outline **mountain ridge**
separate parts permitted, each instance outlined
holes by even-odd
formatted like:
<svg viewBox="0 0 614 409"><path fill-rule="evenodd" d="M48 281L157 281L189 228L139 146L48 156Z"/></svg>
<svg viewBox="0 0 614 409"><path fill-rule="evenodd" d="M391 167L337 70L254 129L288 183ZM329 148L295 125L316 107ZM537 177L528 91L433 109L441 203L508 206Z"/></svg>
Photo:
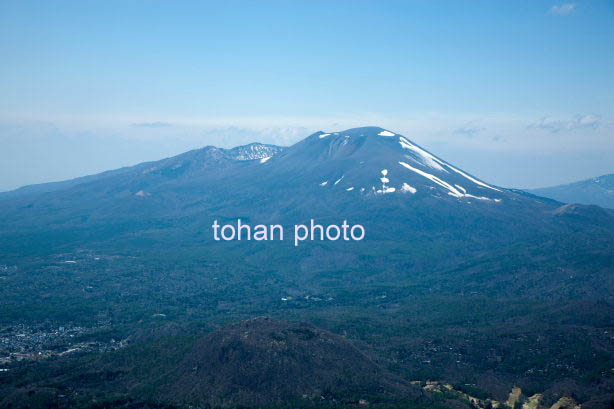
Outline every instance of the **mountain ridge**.
<svg viewBox="0 0 614 409"><path fill-rule="evenodd" d="M79 184L91 182L150 166L157 163L162 163L179 157L193 155L199 152L205 152L210 151L219 152L221 156L240 161L260 159L271 156L279 152L283 151L285 147L257 142L253 142L245 145L240 145L229 149L221 148L210 145L188 151L175 156L152 161L141 162L135 165L128 166L65 180L26 185L18 188L0 193L0 200L52 192L75 186Z"/></svg>
<svg viewBox="0 0 614 409"><path fill-rule="evenodd" d="M587 205L596 205L614 210L614 174L606 174L596 177L585 179L575 182L548 187L532 189L526 191L566 203L575 203Z"/></svg>

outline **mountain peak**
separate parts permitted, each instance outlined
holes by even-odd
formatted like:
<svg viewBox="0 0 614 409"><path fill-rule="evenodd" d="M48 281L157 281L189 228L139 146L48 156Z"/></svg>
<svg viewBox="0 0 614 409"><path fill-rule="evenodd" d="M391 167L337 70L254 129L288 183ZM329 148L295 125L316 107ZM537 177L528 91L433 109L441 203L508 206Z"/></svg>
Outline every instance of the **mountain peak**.
<svg viewBox="0 0 614 409"><path fill-rule="evenodd" d="M396 135L395 133L380 127L372 126L368 126L364 127L360 127L348 129L343 131L332 132L322 131L318 131L309 137L322 139L327 137L331 135L334 136L339 136L346 137L344 136L354 137L359 136L363 137L376 136L386 136L391 137Z"/></svg>
<svg viewBox="0 0 614 409"><path fill-rule="evenodd" d="M441 197L452 197L458 199L500 202L505 195L504 191L472 176L433 154L402 135L385 128L370 126L334 132L318 131L287 150L276 162L286 162L286 168L301 166L304 172L308 172L322 178L318 183L321 187L328 189L342 189L353 194L426 194Z"/></svg>
<svg viewBox="0 0 614 409"><path fill-rule="evenodd" d="M285 149L285 148L279 146L256 142L236 147L230 149L224 150L232 159L243 161L248 160L262 159L271 157Z"/></svg>

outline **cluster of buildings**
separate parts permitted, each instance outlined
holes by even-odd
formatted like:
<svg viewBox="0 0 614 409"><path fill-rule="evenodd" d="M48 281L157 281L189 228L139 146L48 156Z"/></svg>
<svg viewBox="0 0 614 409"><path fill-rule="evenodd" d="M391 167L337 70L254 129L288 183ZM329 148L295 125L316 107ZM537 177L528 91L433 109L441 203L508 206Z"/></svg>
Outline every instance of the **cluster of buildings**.
<svg viewBox="0 0 614 409"><path fill-rule="evenodd" d="M32 360L43 359L55 356L62 356L78 352L102 352L119 349L125 346L126 341L112 339L108 341L97 340L95 334L100 332L104 327L89 328L77 326L61 326L57 327L43 326L31 326L23 324L0 328L0 372L9 371L11 365L22 360Z"/></svg>

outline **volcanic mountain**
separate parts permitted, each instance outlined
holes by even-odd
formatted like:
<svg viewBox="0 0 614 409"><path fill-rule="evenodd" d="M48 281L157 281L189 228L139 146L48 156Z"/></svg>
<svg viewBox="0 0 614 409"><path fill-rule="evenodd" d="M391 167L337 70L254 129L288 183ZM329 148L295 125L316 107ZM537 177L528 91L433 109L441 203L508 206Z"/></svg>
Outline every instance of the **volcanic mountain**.
<svg viewBox="0 0 614 409"><path fill-rule="evenodd" d="M274 167L276 163L284 171L308 178L319 177L319 186L330 189L337 189L364 195L382 195L394 193L409 194L421 193L438 197L449 196L458 199L491 201L500 202L505 193L500 189L475 178L444 161L402 136L380 128L368 127L347 130L330 134L321 132L312 135L284 153L274 158L268 166Z"/></svg>
<svg viewBox="0 0 614 409"><path fill-rule="evenodd" d="M0 245L6 260L70 253L79 249L108 254L119 251L151 260L174 260L172 267L202 259L213 270L232 280L234 286L260 279L267 297L281 297L286 290L306 287L322 291L333 286L357 288L362 284L376 282L394 285L411 283L413 292L522 294L540 296L590 294L611 297L612 280L614 221L611 211L584 208L571 211L559 202L496 186L445 161L402 135L375 126L336 132L317 132L288 148L256 144L229 150L207 147L158 161L54 185L45 192L9 197L0 202ZM212 222L233 223L238 219L253 225L279 223L286 227L286 238L282 242L213 241ZM322 225L347 223L364 225L366 233L363 241L310 241L293 248L292 226L313 220ZM273 271L278 284L266 283Z"/></svg>
<svg viewBox="0 0 614 409"><path fill-rule="evenodd" d="M378 205L390 201L402 201L409 206L424 199L459 205L461 213L472 204L479 204L490 212L498 212L498 205L522 202L525 207L544 208L544 201L491 185L439 158L401 135L376 127L366 127L331 133L319 132L288 148L256 144L226 150L209 146L170 158L64 182L31 186L5 193L0 198L17 200L4 202L6 221L18 221L21 227L42 213L49 216L48 222L65 222L67 218L98 219L151 216L166 218L198 213L217 208L235 211L247 201L251 211L257 210L260 204L267 202L278 205L280 201L292 201L298 208L308 203L313 210L314 201L343 203L364 208L367 201ZM263 213L272 217L285 215L278 209L267 208Z"/></svg>

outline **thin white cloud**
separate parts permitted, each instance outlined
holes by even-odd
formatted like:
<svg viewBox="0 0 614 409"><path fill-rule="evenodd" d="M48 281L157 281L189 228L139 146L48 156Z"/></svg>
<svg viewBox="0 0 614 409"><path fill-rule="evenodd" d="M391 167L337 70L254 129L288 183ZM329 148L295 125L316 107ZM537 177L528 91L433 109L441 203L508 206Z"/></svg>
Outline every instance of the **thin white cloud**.
<svg viewBox="0 0 614 409"><path fill-rule="evenodd" d="M576 8L576 4L574 3L564 3L566 4L556 5L552 6L549 10L550 15L551 14L558 15L568 15L573 12Z"/></svg>
<svg viewBox="0 0 614 409"><path fill-rule="evenodd" d="M455 135L456 134L461 135L468 137L472 137L484 130L484 128L467 126L463 126L454 130Z"/></svg>
<svg viewBox="0 0 614 409"><path fill-rule="evenodd" d="M577 115L570 119L561 119L549 117L543 117L527 126L530 129L537 129L549 131L553 133L557 133L564 130L589 129L597 129L601 124L601 117L594 115Z"/></svg>
<svg viewBox="0 0 614 409"><path fill-rule="evenodd" d="M131 125L135 127L154 128L162 128L174 126L170 123L166 122L162 122L156 121L158 122L148 122L134 123Z"/></svg>

